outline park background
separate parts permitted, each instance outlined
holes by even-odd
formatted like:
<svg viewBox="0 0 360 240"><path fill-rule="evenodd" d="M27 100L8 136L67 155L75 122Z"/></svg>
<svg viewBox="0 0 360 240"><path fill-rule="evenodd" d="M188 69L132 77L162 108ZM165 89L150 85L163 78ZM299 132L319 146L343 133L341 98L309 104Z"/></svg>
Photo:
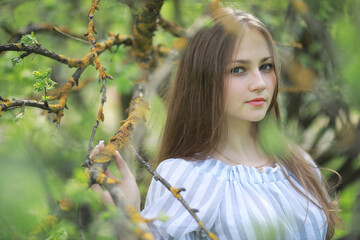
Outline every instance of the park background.
<svg viewBox="0 0 360 240"><path fill-rule="evenodd" d="M299 145L311 154L319 166L339 171L343 180L331 194L340 198L341 217L344 221L342 229L336 232L335 239L359 239L360 203L360 120L360 83L359 79L360 73L360 18L357 13L360 9L360 0L256 0L248 1L238 0L234 1L223 1L223 4L246 10L258 17L268 26L277 43L282 63L282 73L280 98L284 138L278 137L278 141L267 140L270 147L275 148L283 141L290 141ZM2 111L0 125L0 239L79 239L80 231L90 239L113 239L111 221L114 216L114 209L105 208L96 194L87 190L87 179L81 166L87 155L89 142L103 95L100 91L102 84L98 79L98 71L90 65L79 78L79 86L74 88L68 99L60 125L53 122L55 115L41 109L29 107ZM45 23L81 36L88 30L91 1L79 0L66 0L62 1L0 0L0 46L15 41L20 42L19 33L37 25ZM139 65L131 50L124 46L114 47L111 52L107 50L99 56L102 65L114 79L106 81L106 101L103 108L104 121L100 123L94 138L94 144L103 139L107 143L120 126L120 121L126 118L134 83L139 77ZM76 69L53 60L33 53L23 59L15 59L24 52L8 51L0 54L0 96L10 99L40 99L42 95L34 90L34 71L51 69L51 79L56 82L55 89L64 86ZM176 69L176 60L170 59L159 56L158 67L169 61L174 61L166 75L149 100L150 109L146 112L146 122L139 124L134 137L138 151L143 158L151 161L155 155L166 112L164 97ZM102 0L94 16L94 22L97 32L94 36L100 43L109 37L108 32L123 35L132 34L132 14L129 1ZM160 13L162 17L187 30L209 8L210 0L165 0ZM74 58L81 58L91 51L86 38L82 42L48 28L47 30L34 30L35 39L41 45L59 54ZM175 56L171 49L180 50L179 37L158 25L153 38L153 45L168 48L168 55ZM134 160L132 154L125 150L123 154L137 178L143 200L152 175ZM49 218L54 212L58 212L63 198L75 205L68 207L70 211L62 211L57 220ZM322 170L331 185L337 184L338 178L332 171ZM279 133L269 130L266 138L271 139ZM110 167L115 172L113 163Z"/></svg>

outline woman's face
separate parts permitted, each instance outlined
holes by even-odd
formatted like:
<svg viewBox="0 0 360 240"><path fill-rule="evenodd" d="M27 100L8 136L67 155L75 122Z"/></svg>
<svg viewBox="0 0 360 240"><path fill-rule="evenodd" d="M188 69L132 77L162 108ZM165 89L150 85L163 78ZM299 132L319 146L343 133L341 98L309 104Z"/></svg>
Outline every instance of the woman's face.
<svg viewBox="0 0 360 240"><path fill-rule="evenodd" d="M234 53L234 57L227 67L227 72L225 80L225 112L228 118L229 119L256 122L263 119L270 105L276 84L276 76L274 70L274 61L265 38L260 32L250 29L242 38L239 46Z"/></svg>

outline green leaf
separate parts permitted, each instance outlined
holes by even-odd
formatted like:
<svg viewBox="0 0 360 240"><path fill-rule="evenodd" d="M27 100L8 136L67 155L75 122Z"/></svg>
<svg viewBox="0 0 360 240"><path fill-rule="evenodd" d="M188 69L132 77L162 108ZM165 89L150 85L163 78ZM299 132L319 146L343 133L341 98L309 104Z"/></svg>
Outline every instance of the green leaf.
<svg viewBox="0 0 360 240"><path fill-rule="evenodd" d="M34 87L35 90L40 92L46 90L50 90L54 89L54 85L57 83L53 81L50 78L51 73L51 69L50 68L45 71L46 72L41 72L41 70L35 71L33 73L34 78L35 82Z"/></svg>
<svg viewBox="0 0 360 240"><path fill-rule="evenodd" d="M49 97L45 95L43 97L42 95L41 101L45 101L44 102L49 100Z"/></svg>
<svg viewBox="0 0 360 240"><path fill-rule="evenodd" d="M40 80L41 78L41 73L39 69L38 71L34 71L33 73L33 77L34 75L35 80Z"/></svg>
<svg viewBox="0 0 360 240"><path fill-rule="evenodd" d="M43 78L49 78L52 70L49 68L42 74Z"/></svg>
<svg viewBox="0 0 360 240"><path fill-rule="evenodd" d="M44 89L45 88L41 85L42 84L38 82L34 84L34 89L39 92L42 92Z"/></svg>
<svg viewBox="0 0 360 240"><path fill-rule="evenodd" d="M23 44L32 46L38 44L37 39L36 41L36 37L35 37L33 32L31 32L31 34L24 35L21 39L21 43L23 43Z"/></svg>
<svg viewBox="0 0 360 240"><path fill-rule="evenodd" d="M57 84L57 83L53 81L49 78L45 80L45 86L47 90L50 90L54 89L54 85Z"/></svg>
<svg viewBox="0 0 360 240"><path fill-rule="evenodd" d="M13 65L14 66L18 63L19 63L21 59L18 57L13 57L12 59L11 57L11 62Z"/></svg>

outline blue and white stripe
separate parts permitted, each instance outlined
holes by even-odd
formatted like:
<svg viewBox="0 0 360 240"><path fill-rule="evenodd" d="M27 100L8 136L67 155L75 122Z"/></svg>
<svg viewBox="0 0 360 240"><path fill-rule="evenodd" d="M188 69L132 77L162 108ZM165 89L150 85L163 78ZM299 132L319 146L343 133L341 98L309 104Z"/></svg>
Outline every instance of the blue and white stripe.
<svg viewBox="0 0 360 240"><path fill-rule="evenodd" d="M308 201L293 188L278 165L274 167L265 167L262 173L256 168L241 165L231 166L210 158L202 161L188 161L181 159L169 159L163 162L158 166L157 171L161 176L168 180L170 184L176 188L184 187L186 191L181 193L191 207L199 210L198 215L207 228L217 235L220 240L267 239L325 239L327 227L325 215L317 206ZM163 222L156 220L148 225L158 239L201 239L201 235L198 231L198 225L186 210L161 183L153 179L150 186L142 215L146 218L156 218L160 215L170 216L170 220ZM302 188L289 171L285 170L295 184L302 190Z"/></svg>

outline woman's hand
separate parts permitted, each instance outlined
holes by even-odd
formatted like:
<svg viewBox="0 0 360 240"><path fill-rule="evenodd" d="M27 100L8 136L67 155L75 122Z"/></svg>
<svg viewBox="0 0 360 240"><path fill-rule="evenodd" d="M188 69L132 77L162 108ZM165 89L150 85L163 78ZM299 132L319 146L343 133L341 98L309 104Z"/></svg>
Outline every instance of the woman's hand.
<svg viewBox="0 0 360 240"><path fill-rule="evenodd" d="M139 211L140 209L140 195L138 187L135 178L132 174L126 163L123 159L118 151L116 151L115 158L115 162L118 169L122 177L122 180L117 179L108 169L104 172L108 177L121 181L118 185L122 192L123 192L127 202L127 204L131 205ZM93 184L91 187L93 191L100 193L104 204L108 204L115 205L115 204L108 190L103 191L102 187L98 184ZM92 158L104 150L105 146L104 145L104 141L100 141L98 145L94 149L90 155L90 158Z"/></svg>

